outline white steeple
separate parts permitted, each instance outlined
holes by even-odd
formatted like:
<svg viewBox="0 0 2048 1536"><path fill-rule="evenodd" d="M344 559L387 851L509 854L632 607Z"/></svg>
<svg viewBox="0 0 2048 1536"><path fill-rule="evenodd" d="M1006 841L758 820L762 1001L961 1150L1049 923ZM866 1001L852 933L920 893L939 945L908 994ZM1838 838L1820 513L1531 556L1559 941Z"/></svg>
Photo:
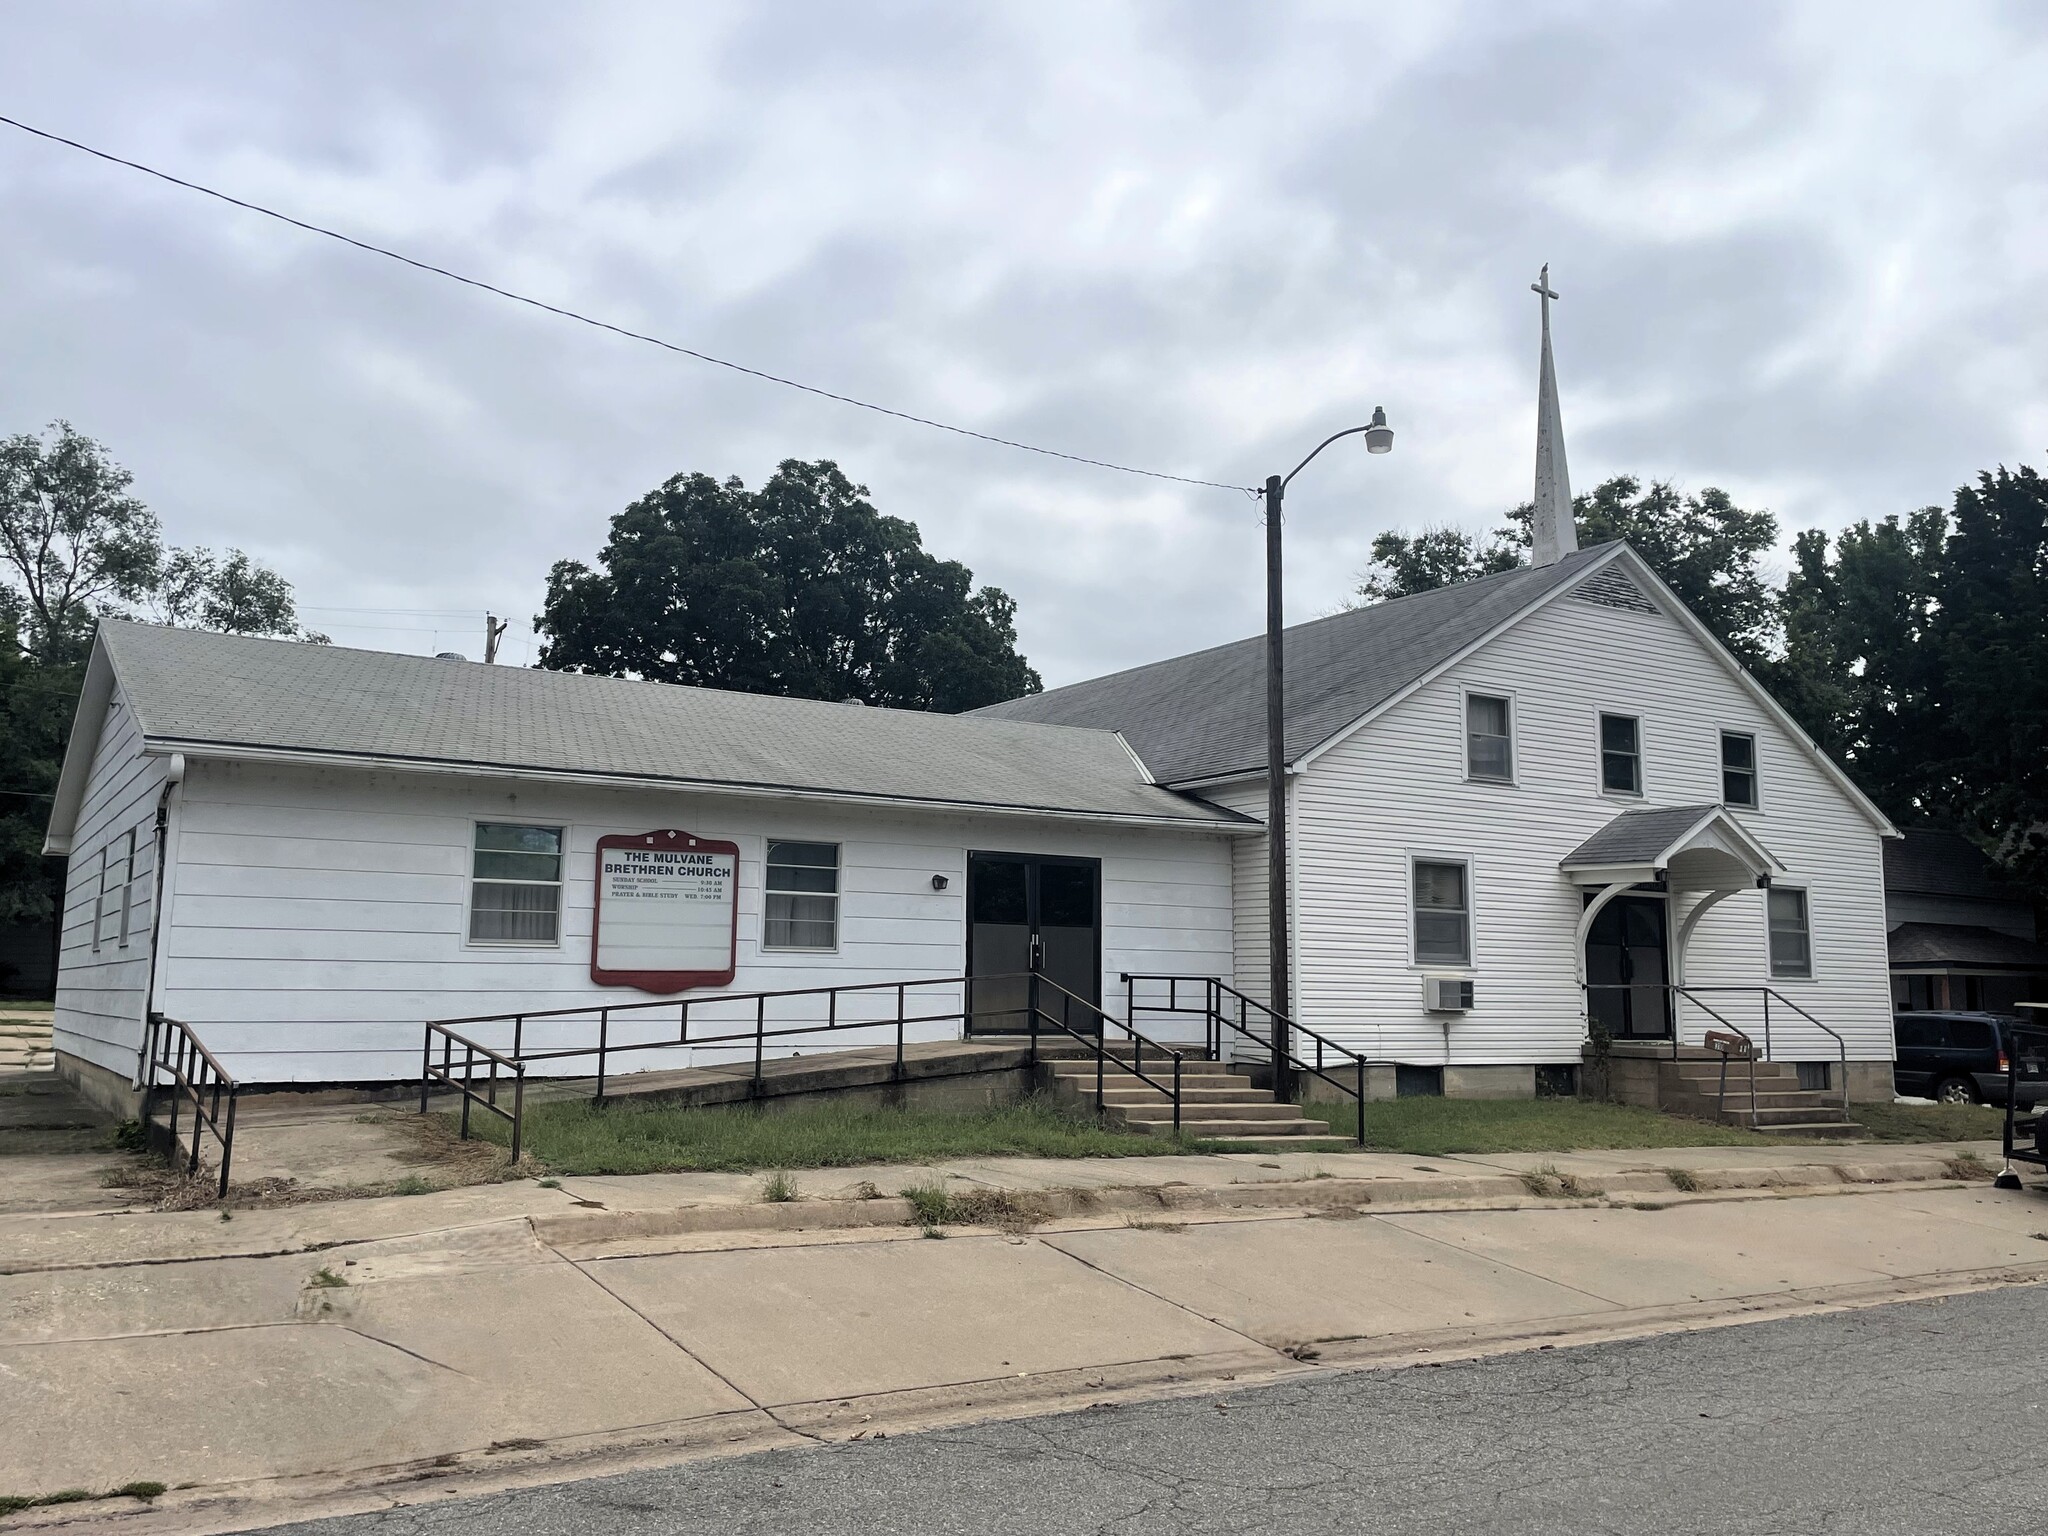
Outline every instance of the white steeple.
<svg viewBox="0 0 2048 1536"><path fill-rule="evenodd" d="M1549 287L1547 262L1537 284L1531 286L1541 299L1542 329L1534 498L1532 563L1539 567L1553 564L1577 548L1575 525L1553 359L1550 326L1550 302L1558 297Z"/></svg>

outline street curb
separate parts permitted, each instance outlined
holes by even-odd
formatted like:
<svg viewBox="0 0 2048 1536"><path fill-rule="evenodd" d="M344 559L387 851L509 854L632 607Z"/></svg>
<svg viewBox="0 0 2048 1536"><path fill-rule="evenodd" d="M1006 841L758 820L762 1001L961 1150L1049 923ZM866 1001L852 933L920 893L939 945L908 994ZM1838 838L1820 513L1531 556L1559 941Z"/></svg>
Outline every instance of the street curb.
<svg viewBox="0 0 2048 1536"><path fill-rule="evenodd" d="M1180 1184L1009 1190L979 1185L952 1193L983 1206L978 1220L972 1207L955 1225L1036 1224L1079 1217L1235 1210L1398 1209L1420 1204L1509 1201L1544 1208L1613 1196L1750 1191L1815 1192L1915 1183L1969 1183L1991 1171L1959 1177L1950 1160L1923 1158L1872 1163L1845 1163L1687 1171L1693 1187L1685 1190L1660 1168L1574 1178L1544 1173L1413 1179L1320 1177L1211 1186ZM910 1199L888 1196L864 1199L807 1199L752 1205L696 1206L626 1211L579 1211L530 1217L536 1237L551 1245L698 1234L772 1232L912 1226L919 1220Z"/></svg>

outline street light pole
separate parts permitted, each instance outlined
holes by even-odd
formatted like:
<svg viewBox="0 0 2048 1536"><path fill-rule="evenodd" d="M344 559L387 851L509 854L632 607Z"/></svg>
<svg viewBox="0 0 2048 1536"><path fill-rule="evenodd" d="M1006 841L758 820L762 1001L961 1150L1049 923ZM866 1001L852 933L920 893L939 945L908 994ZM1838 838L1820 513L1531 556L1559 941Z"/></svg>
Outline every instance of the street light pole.
<svg viewBox="0 0 2048 1536"><path fill-rule="evenodd" d="M1272 1010L1271 1035L1273 1087L1276 1098L1284 1102L1293 1098L1296 1080L1290 1054L1289 1032L1292 1012L1290 922L1283 637L1284 611L1282 532L1284 497L1287 484L1328 445L1346 436L1364 434L1370 453L1390 452L1394 436L1382 407L1376 407L1369 423L1336 433L1319 445L1286 476L1271 475L1265 483L1267 635L1266 654L1268 814L1269 1004Z"/></svg>

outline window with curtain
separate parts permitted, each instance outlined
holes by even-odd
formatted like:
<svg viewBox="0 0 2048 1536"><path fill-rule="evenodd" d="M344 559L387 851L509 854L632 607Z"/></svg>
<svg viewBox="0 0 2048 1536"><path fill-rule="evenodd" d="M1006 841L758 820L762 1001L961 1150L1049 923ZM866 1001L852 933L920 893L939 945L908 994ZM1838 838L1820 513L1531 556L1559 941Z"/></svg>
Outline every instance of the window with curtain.
<svg viewBox="0 0 2048 1536"><path fill-rule="evenodd" d="M1413 908L1415 957L1418 964L1470 965L1471 952L1468 866L1459 862L1417 860L1413 866Z"/></svg>
<svg viewBox="0 0 2048 1536"><path fill-rule="evenodd" d="M1812 973L1810 918L1806 891L1794 887L1772 886L1767 894L1770 971L1774 977L1809 977Z"/></svg>
<svg viewBox="0 0 2048 1536"><path fill-rule="evenodd" d="M1473 779L1507 782L1513 778L1510 701L1504 697L1470 694L1466 700L1466 721L1468 776Z"/></svg>
<svg viewBox="0 0 2048 1536"><path fill-rule="evenodd" d="M840 849L834 844L771 840L767 847L765 900L762 943L765 950L831 950L837 946L837 913Z"/></svg>
<svg viewBox="0 0 2048 1536"><path fill-rule="evenodd" d="M475 828L470 909L469 938L473 944L552 946L560 940L563 828L480 822Z"/></svg>

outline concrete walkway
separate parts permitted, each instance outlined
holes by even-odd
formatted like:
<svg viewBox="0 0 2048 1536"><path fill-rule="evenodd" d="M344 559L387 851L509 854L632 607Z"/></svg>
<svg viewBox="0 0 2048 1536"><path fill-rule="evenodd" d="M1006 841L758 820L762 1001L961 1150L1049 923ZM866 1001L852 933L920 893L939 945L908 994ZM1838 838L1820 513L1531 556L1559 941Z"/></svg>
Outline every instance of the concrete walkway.
<svg viewBox="0 0 2048 1536"><path fill-rule="evenodd" d="M1952 1148L1740 1148L1434 1159L1375 1155L964 1162L931 1169L847 1169L798 1176L807 1198L764 1203L759 1178L697 1174L480 1185L434 1194L248 1210L0 1216L0 1495L112 1489L140 1478L174 1487L153 1511L128 1500L21 1511L11 1526L98 1519L214 1530L628 1465L820 1439L851 1438L1333 1368L1691 1327L2048 1277L2048 1197L1998 1192ZM929 1241L896 1190L933 1179L981 1200L976 1218Z"/></svg>

